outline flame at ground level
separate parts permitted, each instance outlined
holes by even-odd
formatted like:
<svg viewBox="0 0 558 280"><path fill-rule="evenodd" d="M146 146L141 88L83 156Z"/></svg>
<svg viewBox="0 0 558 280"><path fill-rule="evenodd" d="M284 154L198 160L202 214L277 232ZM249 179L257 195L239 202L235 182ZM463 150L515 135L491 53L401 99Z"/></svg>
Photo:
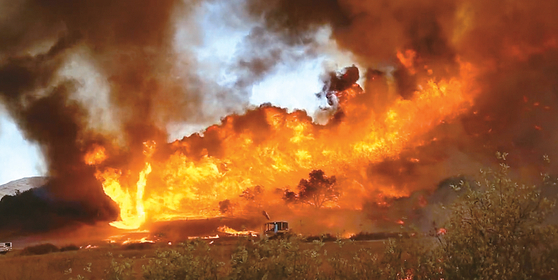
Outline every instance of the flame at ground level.
<svg viewBox="0 0 558 280"><path fill-rule="evenodd" d="M242 231L238 231L224 225L217 228L218 231L232 236L252 236L254 237L258 235L258 233L253 231L246 231L248 230Z"/></svg>
<svg viewBox="0 0 558 280"><path fill-rule="evenodd" d="M248 111L243 115L232 115L223 119L222 124L210 127L201 135L195 135L169 144L171 153L162 160L154 160L148 156L136 184L126 184L132 177L126 168L101 166L94 155L87 161L98 165L97 178L102 182L104 191L121 207L120 221L112 223L114 227L133 229L139 228L147 221L218 217L225 215L250 215L284 204L280 190L289 187L293 189L301 178L306 178L311 170L322 169L327 175L339 177L338 184L341 190L340 199L324 207L344 209L360 209L359 199L369 197L371 192L379 192L387 196L407 196L413 190L374 182L374 178L369 178L366 171L369 164L389 159L397 159L404 149L420 146L433 140L421 137L440 124L451 120L469 109L477 92L474 82L475 72L471 64L461 63L460 76L448 80L425 77L417 84L418 90L410 100L403 99L394 92L393 80L385 78L386 90L379 89L374 92L363 92L358 86L354 86L339 94L341 107L326 126L315 124L305 112L297 111L288 114L285 109L267 106ZM387 105L378 109L378 98L383 99ZM257 185L260 191L254 192Z"/></svg>

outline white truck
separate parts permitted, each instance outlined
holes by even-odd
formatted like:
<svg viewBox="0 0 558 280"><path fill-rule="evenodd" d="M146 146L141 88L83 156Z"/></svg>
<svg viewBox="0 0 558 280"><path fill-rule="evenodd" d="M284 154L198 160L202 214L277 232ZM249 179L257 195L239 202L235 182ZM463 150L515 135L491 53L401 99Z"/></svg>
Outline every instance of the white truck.
<svg viewBox="0 0 558 280"><path fill-rule="evenodd" d="M12 242L0 242L0 254L5 254L10 251L12 251Z"/></svg>

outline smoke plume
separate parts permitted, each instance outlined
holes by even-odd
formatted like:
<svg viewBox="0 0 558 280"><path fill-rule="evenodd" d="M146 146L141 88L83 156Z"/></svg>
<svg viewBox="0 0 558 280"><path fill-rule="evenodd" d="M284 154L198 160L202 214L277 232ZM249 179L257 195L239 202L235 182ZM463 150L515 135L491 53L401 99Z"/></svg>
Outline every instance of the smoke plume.
<svg viewBox="0 0 558 280"><path fill-rule="evenodd" d="M324 24L330 26L332 39L342 48L354 54L359 64L370 69L369 73L387 73L387 78L393 77L398 94L405 99L411 99L420 88L425 76L436 80L458 76L461 71L459 64L464 61L472 63L477 69L478 94L471 109L450 123L443 123L427 134L419 137L426 144L406 150L399 158L370 164L366 172L370 181L383 185L390 185L409 190L439 190L436 185L451 175L464 174L474 175L480 167L495 164L494 152L499 151L511 152L508 161L516 175L529 182L537 182L541 172L555 169L556 161L551 161L549 166L543 163L543 154L555 160L558 156L553 147L556 137L558 74L558 20L550 11L558 8L558 3L542 2L517 3L512 1L493 3L481 1L451 1L442 3L433 1L364 1L342 0L320 1L311 0L299 1L270 1L248 0L249 10L254 17L263 18L268 31L286 37L285 42L294 44L308 37ZM382 107L390 99L384 86L386 76L373 75L364 82L365 90L369 93L370 107L381 113ZM384 71L386 65L396 66L394 71Z"/></svg>
<svg viewBox="0 0 558 280"><path fill-rule="evenodd" d="M436 1L274 0L246 0L240 10L235 10L255 25L239 46L238 56L226 68L237 77L228 89L217 85L196 71L199 64L192 53L178 55L175 47L178 22L190 17L202 1L150 0L129 1L119 0L81 1L61 0L0 3L0 99L27 139L39 145L46 158L50 180L42 189L4 200L0 203L0 218L22 205L36 205L43 224L64 225L68 221L86 222L111 221L118 217L118 207L106 196L96 175L98 171L108 167L126 170L122 176L135 183L145 163L145 142L156 142L154 171L149 180L164 185L171 181L185 189L198 183L205 188L198 197L217 197L215 187L204 180L222 180L232 194L254 183L276 187L278 181L288 184L303 177L309 169L322 168L330 174L344 179L349 189L361 185L365 205L376 198L376 191L391 189L392 193L437 192L439 183L452 175L473 173L481 166L495 164L494 151L508 151L513 170L528 180L534 180L543 168L542 155L549 155L551 171L557 167L558 150L553 149L556 139L558 76L558 3L551 1L518 2L509 0L493 3L477 0ZM321 43L316 33L328 27L336 47L351 54L359 68L349 84L331 85L344 79L329 74L327 89L349 92L353 101L334 114L327 125L315 125L307 112L286 110L268 105L247 109L248 89L268 75L280 64L294 65L304 58L319 56ZM417 145L407 145L393 155L391 149L373 158L363 147L355 144L351 152L364 151L355 161L346 161L331 155L329 140L337 137L336 145L351 144L385 128L390 104L412 104L426 87L446 91L443 81L459 80L472 69L476 75L465 82L476 92L469 108L455 108L456 116L434 123L424 124L424 134L389 134ZM84 61L102 77L108 89L85 99L80 94L83 82L63 74L77 57ZM198 123L233 113L237 113L223 118L220 124L173 143L167 143L169 125L182 122ZM106 148L109 159L98 166L87 165L82 159L96 144ZM230 170L250 170L251 174L259 174L254 166L273 166L278 172L259 181ZM234 152L242 149L262 153L255 165L229 159ZM283 163L289 160L287 149L296 150L296 161L301 170ZM168 171L167 160L182 164L183 168L175 172ZM193 24L185 27L195 37L204 32ZM309 139L318 143L305 150L296 145ZM361 80L364 91L352 83L358 79L358 70L365 75ZM451 104L437 104L436 110L421 113L443 112ZM313 166L307 162L311 157L324 160ZM263 147L272 140L278 140L280 144ZM342 102L350 97L329 96ZM28 225L18 225L23 229L35 230ZM146 195L156 194L156 190L147 190ZM200 43L192 39L191 48ZM335 174L341 169L347 174Z"/></svg>
<svg viewBox="0 0 558 280"><path fill-rule="evenodd" d="M19 196L8 198L2 202L2 217L22 218L16 213L31 212L27 217L29 225L37 223L36 227L2 222L3 227L44 230L50 225L55 228L71 221L91 223L95 221L111 221L118 217L118 208L103 192L100 184L95 177L95 168L84 164L83 157L88 148L94 143L111 144L111 135L105 131L94 131L89 125L96 120L89 110L90 104L84 104L76 94L80 89L80 82L60 75L60 71L76 51L81 50L89 56L100 73L108 78L110 85L109 106L119 122L119 138L125 142L129 153L143 149L142 143L147 140L165 140L164 123L177 117L184 107L193 105L188 96L176 85L169 83L169 62L173 55L170 47L173 30L171 22L176 1L145 1L135 2L121 1L81 2L60 0L62 1L23 1L6 4L12 10L4 11L0 21L0 35L3 39L0 45L0 98L6 106L8 112L22 130L27 139L39 145L47 161L49 181L41 191L31 191Z"/></svg>

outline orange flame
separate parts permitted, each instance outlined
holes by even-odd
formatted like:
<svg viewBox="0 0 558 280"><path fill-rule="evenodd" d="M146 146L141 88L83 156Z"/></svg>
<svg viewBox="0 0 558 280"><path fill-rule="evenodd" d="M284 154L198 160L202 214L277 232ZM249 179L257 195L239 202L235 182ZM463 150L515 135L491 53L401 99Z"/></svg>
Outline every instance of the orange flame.
<svg viewBox="0 0 558 280"><path fill-rule="evenodd" d="M403 53L399 51L398 51L396 55L399 60L404 67L408 69L411 74L415 74L417 72L414 68L414 60L416 57L416 52L413 50L408 49Z"/></svg>
<svg viewBox="0 0 558 280"><path fill-rule="evenodd" d="M84 162L89 165L97 165L103 162L107 157L106 152L104 147L97 145L93 145L93 146L90 150L85 156L84 158Z"/></svg>
<svg viewBox="0 0 558 280"><path fill-rule="evenodd" d="M372 184L365 171L368 164L390 158L397 158L406 147L414 147L432 139L421 139L422 135L442 123L447 122L469 109L477 92L474 82L475 70L469 63L461 63L460 76L447 80L426 79L412 99L394 98L383 114L371 111L369 105L357 100L361 95L357 94L358 87L349 88L347 92L339 93L344 99L342 109L345 117L336 124L324 126L315 124L302 110L288 113L283 109L267 106L247 112L244 116L229 116L223 119L222 124L209 127L204 133L204 137L211 140L201 148L197 141L202 138L199 134L171 144L172 154L163 161L150 160L150 156L156 147L154 142L146 144L145 156L151 163L146 163L133 192L124 182L121 170L108 168L98 172L97 177L103 184L105 191L121 208L120 220L111 224L121 228L136 229L148 220L157 221L190 218L218 217L224 215L219 207L219 201L232 200L231 209L238 214L250 212L261 213L262 205L282 202L280 196L274 195L274 190L296 185L301 178L306 178L312 169L321 169L328 175L342 175L352 179L343 181L342 186L347 198L331 206L346 209L357 209L361 206L353 200L358 197L366 197L371 190L379 191L388 196L409 196L410 190L397 186ZM249 201L240 197L244 191L257 185L262 187L261 199L255 196ZM146 180L153 167L155 185ZM407 52L399 58L412 60L414 52ZM347 196L354 191L354 196Z"/></svg>
<svg viewBox="0 0 558 280"><path fill-rule="evenodd" d="M257 236L257 233L253 231L238 231L224 225L225 226L219 226L217 230L222 233L225 233L229 235L236 236Z"/></svg>
<svg viewBox="0 0 558 280"><path fill-rule="evenodd" d="M147 238L149 237L143 237L140 239L135 239L129 238L126 240L122 242L122 245L130 244L135 243L154 243L156 242Z"/></svg>
<svg viewBox="0 0 558 280"><path fill-rule="evenodd" d="M113 200L117 203L120 209L120 220L110 223L112 226L123 229L138 229L146 220L146 213L144 205L144 195L147 179L147 175L151 173L152 169L150 164L146 163L145 168L140 173L139 179L136 185L135 197L130 194L128 190L122 188L119 181L121 173L115 169L109 169L103 173L98 172L96 175L102 182L104 192Z"/></svg>

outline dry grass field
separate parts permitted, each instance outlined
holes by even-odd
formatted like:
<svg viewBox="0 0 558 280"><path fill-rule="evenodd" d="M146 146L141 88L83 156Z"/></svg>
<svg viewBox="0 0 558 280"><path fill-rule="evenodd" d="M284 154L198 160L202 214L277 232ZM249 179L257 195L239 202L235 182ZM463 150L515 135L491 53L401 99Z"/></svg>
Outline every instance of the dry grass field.
<svg viewBox="0 0 558 280"><path fill-rule="evenodd" d="M96 248L47 253L39 255L26 255L25 250L16 250L5 255L0 255L0 280L25 279L79 279L78 275L85 277L84 279L111 279L109 274L112 260L121 263L131 263L132 279L142 279L143 272L142 266L148 265L150 260L155 260L158 251L164 251L176 249L181 245L155 244L133 244L136 246L116 245L107 245ZM328 269L327 257L336 255L351 258L354 253L362 248L368 248L381 253L385 245L382 241L362 241L358 242L349 242L342 247L336 242L324 242L320 251L324 269ZM217 241L210 245L209 255L217 261L226 264L224 270L230 270L230 261L238 241L230 240L222 242ZM314 247L313 243L301 243L300 251ZM322 254L327 251L326 255Z"/></svg>

